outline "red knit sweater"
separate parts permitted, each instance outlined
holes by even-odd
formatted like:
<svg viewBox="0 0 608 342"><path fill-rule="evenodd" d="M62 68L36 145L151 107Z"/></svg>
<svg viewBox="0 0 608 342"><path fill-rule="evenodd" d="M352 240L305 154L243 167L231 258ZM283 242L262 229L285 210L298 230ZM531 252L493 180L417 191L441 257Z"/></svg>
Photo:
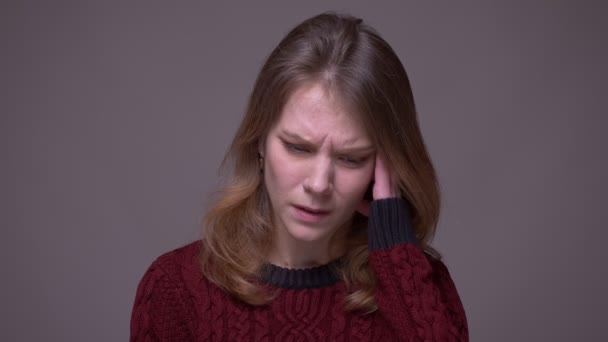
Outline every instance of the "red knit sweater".
<svg viewBox="0 0 608 342"><path fill-rule="evenodd" d="M465 313L456 289L444 264L429 257L416 245L407 207L403 200L387 199L372 202L369 224L370 264L377 278L376 299L379 309L371 314L345 312L340 305L347 292L344 284L333 271L338 263L302 270L285 269L269 264L262 277L276 292L276 298L268 305L255 307L234 299L206 279L201 273L197 257L202 244L200 240L161 256L148 269L138 287L131 319L131 341L468 341L468 331Z"/></svg>

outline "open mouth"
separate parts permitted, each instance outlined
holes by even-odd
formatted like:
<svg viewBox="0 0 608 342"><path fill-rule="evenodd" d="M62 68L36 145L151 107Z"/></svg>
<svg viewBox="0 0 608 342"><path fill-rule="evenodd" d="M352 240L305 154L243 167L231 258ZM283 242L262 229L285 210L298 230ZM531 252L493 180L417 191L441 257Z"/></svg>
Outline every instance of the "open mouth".
<svg viewBox="0 0 608 342"><path fill-rule="evenodd" d="M317 223L325 219L329 215L330 211L322 209L312 208L295 205L293 207L295 210L295 215L298 220L305 222L313 223Z"/></svg>
<svg viewBox="0 0 608 342"><path fill-rule="evenodd" d="M295 205L296 208L307 213L309 213L315 215L325 215L329 213L329 211L321 209L314 209L306 207Z"/></svg>

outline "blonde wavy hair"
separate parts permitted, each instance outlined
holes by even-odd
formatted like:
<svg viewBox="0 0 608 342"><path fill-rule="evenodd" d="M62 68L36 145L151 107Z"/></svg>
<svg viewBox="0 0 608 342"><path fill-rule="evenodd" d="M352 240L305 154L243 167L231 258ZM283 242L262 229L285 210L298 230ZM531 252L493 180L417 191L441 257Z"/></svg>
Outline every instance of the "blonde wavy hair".
<svg viewBox="0 0 608 342"><path fill-rule="evenodd" d="M332 13L324 13L306 20L291 30L270 54L257 77L245 114L223 162L224 182L205 218L201 266L206 277L234 297L253 305L265 305L273 299L273 293L258 280L273 242L274 228L271 223L271 206L260 169L258 150L271 128L276 123L289 96L303 82L313 81L320 82L347 103L368 130L370 138L399 180L400 189L411 206L413 223L420 244L430 257L441 258L429 245L434 234L439 216L440 196L436 175L420 131L411 87L404 67L390 45L359 18ZM375 278L368 261L367 218L355 212L353 222L345 240L346 253L341 257L340 275L349 292L344 303L345 310L370 313L377 309L375 298Z"/></svg>

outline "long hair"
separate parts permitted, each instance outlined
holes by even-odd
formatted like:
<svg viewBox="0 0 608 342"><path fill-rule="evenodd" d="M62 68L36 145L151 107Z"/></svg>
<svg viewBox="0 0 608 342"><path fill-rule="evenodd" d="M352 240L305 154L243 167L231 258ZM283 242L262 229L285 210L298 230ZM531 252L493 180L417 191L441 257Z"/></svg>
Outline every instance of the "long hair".
<svg viewBox="0 0 608 342"><path fill-rule="evenodd" d="M306 20L291 30L270 54L257 77L245 114L224 160L223 166L226 171L225 181L214 204L207 213L204 223L204 245L201 256L201 263L204 274L212 281L233 296L253 305L262 305L272 300L272 294L259 283L258 278L272 243L274 228L271 223L270 201L260 171L258 152L272 126L276 123L289 96L299 85L309 81L319 82L346 103L367 130L377 152L382 154L396 176L402 193L411 206L413 223L420 246L433 258L441 257L429 245L438 222L440 198L436 175L420 131L411 87L404 67L390 45L359 18L331 13L324 13ZM353 224L345 240L346 253L342 258L340 274L350 292L344 302L346 310L373 312L377 307L375 300L375 278L368 262L367 218L355 212Z"/></svg>

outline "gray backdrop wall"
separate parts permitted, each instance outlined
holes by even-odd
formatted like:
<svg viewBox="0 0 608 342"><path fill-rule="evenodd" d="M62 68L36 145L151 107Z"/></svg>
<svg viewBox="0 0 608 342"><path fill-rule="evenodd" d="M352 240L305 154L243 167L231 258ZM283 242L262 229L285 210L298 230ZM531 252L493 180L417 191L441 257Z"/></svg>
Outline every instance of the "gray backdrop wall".
<svg viewBox="0 0 608 342"><path fill-rule="evenodd" d="M255 76L268 52L293 25L324 10L339 10L363 17L393 45L409 72L417 102L422 129L443 184L443 210L436 243L452 273L467 311L472 341L607 341L608 296L606 202L608 166L606 148L607 6L598 1L407 2L236 2L87 2L3 1L0 7L1 56L0 207L1 242L0 341L127 341L130 312L139 279L155 257L199 237L199 219L217 180L217 168L240 119Z"/></svg>

